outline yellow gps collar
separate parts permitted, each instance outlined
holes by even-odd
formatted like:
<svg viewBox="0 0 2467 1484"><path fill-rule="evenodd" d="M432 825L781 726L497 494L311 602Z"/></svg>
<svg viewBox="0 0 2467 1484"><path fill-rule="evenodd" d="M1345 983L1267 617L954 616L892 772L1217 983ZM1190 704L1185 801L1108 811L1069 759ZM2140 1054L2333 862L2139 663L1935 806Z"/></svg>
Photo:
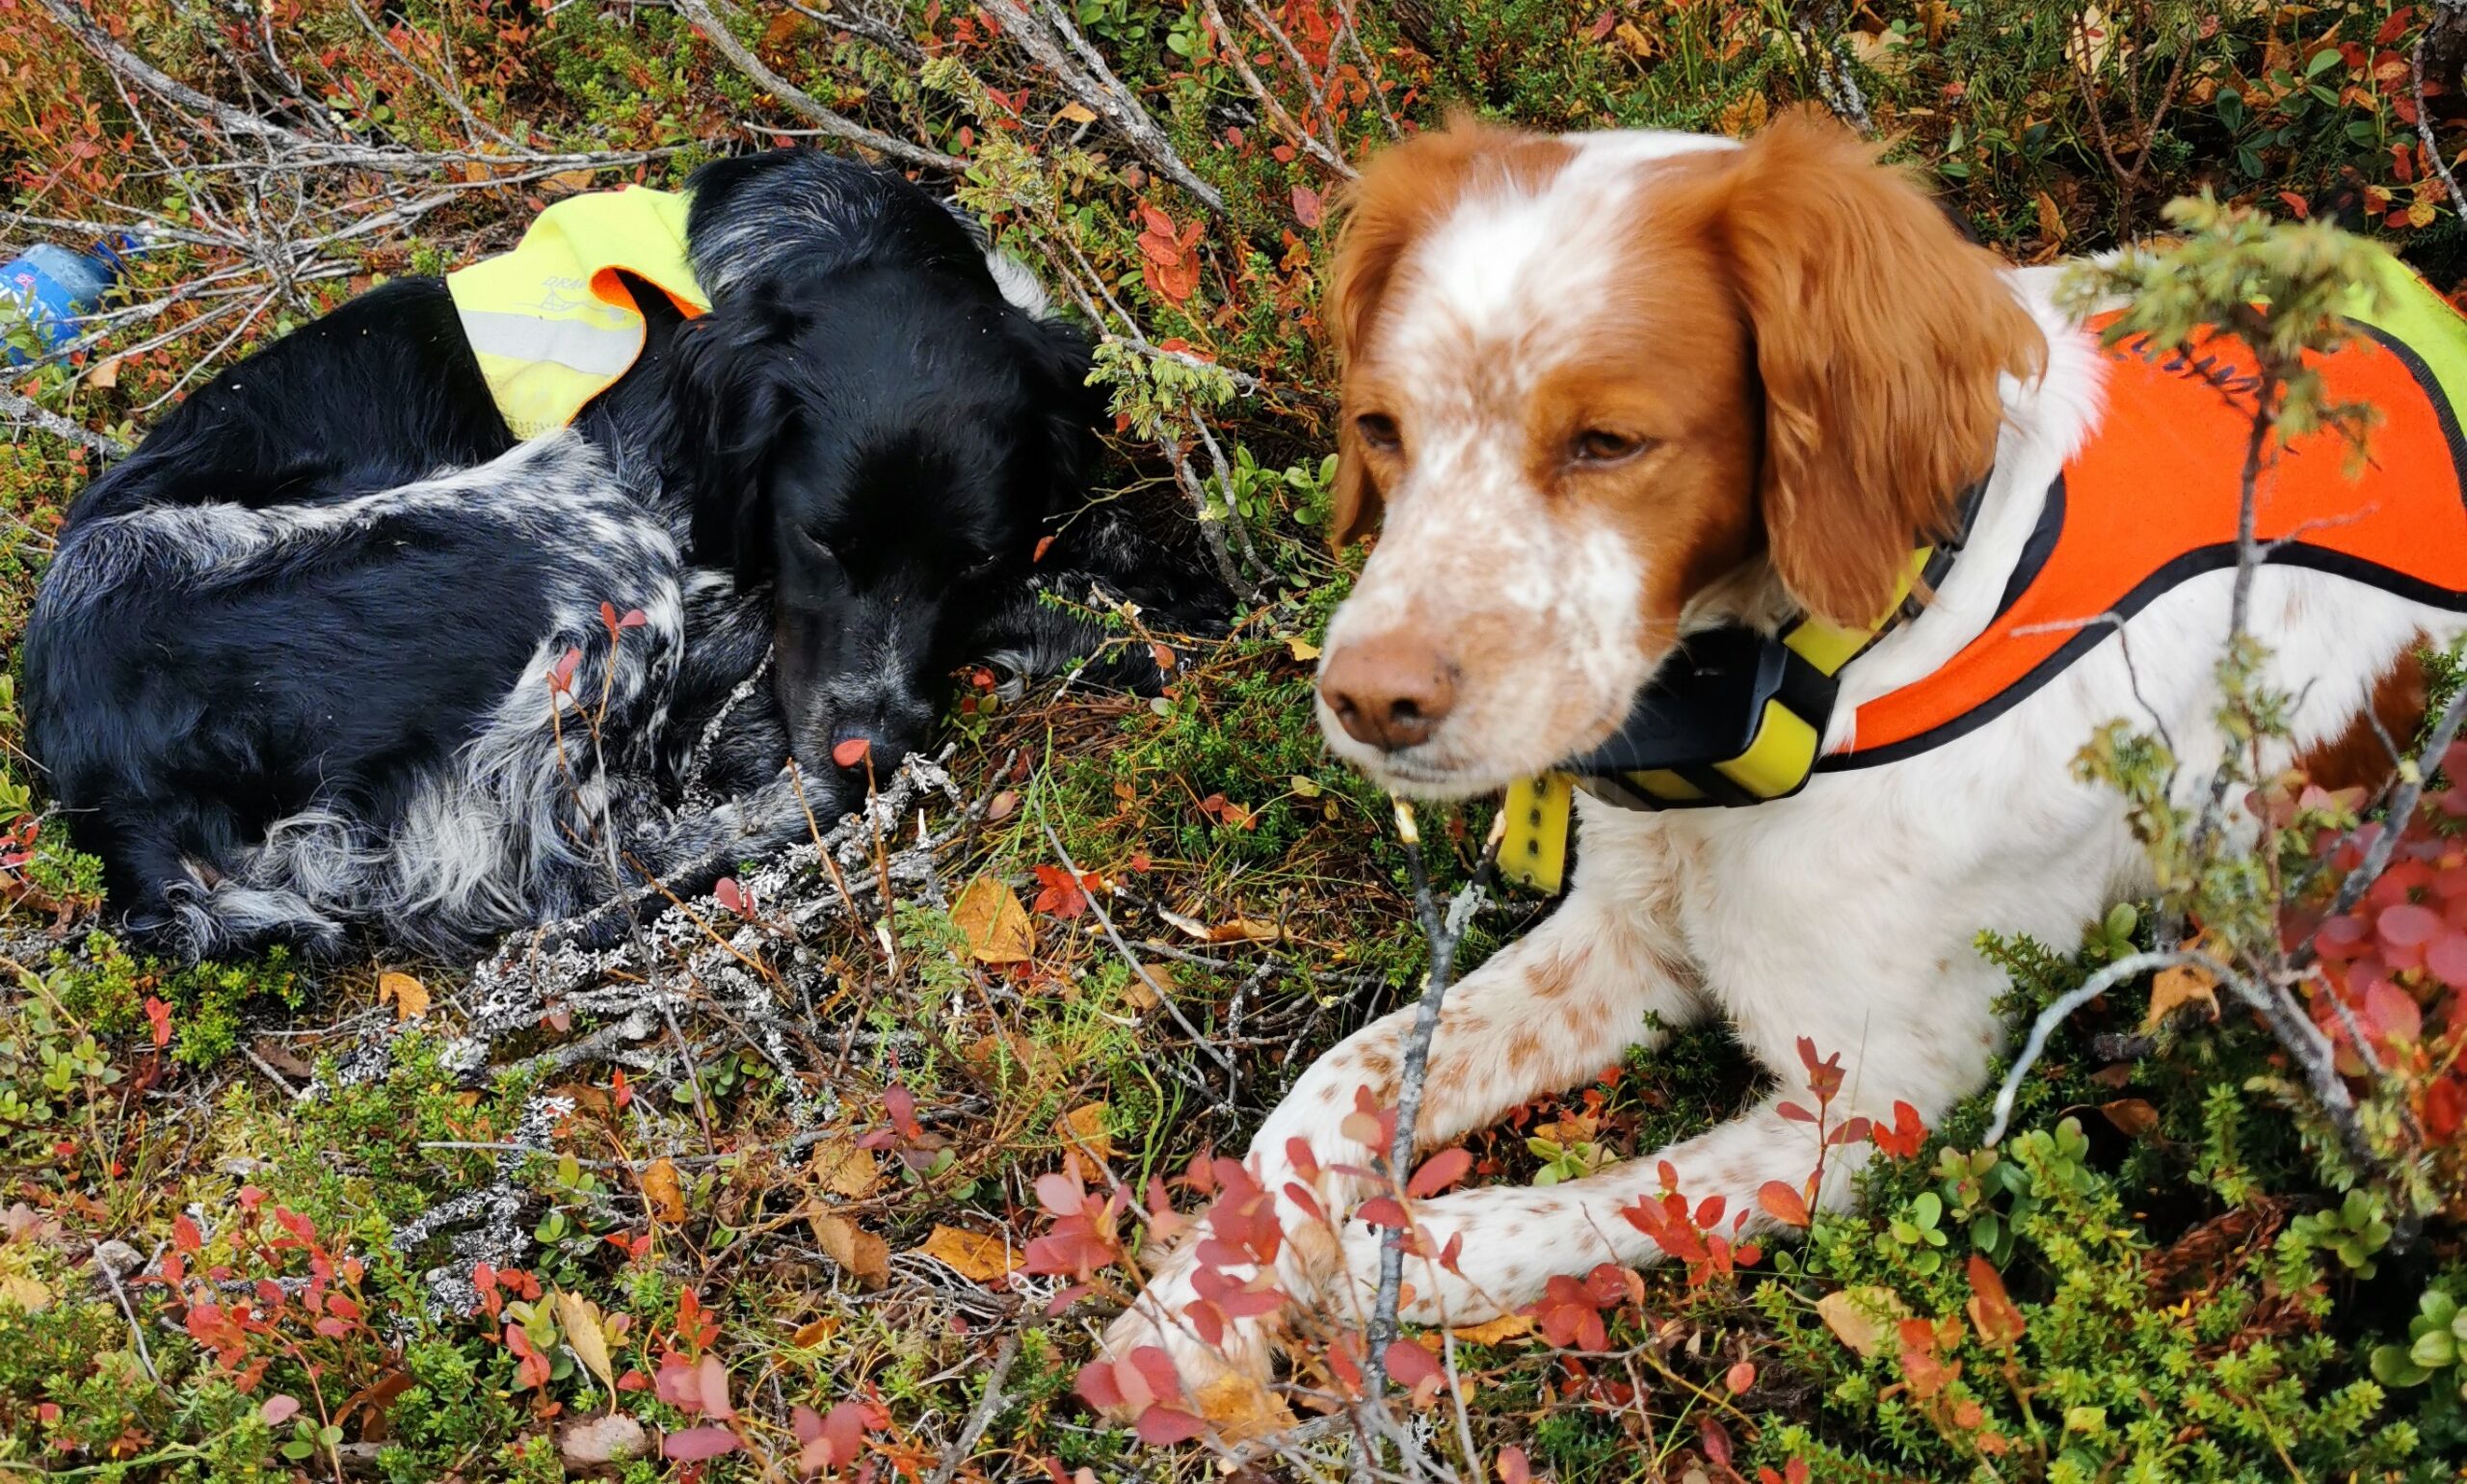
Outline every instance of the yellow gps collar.
<svg viewBox="0 0 2467 1484"><path fill-rule="evenodd" d="M1518 781L1507 789L1499 867L1504 877L1551 894L1564 887L1574 793L1578 789L1605 803L1634 810L1747 806L1791 796L1804 786L1814 768L1838 692L1840 671L1918 608L1916 596L1939 584L1959 549L1959 539L1914 549L1884 614L1861 628L1803 615L1772 635L1732 624L1690 636L1639 696L1620 731L1600 748L1545 774ZM1961 499L1955 530L1966 534L1985 486L1984 478Z"/></svg>

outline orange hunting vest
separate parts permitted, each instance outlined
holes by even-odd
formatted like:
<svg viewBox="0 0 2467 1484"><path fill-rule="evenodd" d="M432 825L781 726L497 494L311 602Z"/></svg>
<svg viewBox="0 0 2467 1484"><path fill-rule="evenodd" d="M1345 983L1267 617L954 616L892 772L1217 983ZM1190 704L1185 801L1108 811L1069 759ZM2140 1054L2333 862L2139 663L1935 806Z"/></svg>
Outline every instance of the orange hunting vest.
<svg viewBox="0 0 2467 1484"><path fill-rule="evenodd" d="M1935 673L1859 707L1849 744L1817 761L1819 771L1854 768L1905 758L1971 731L2010 708L2114 632L2098 615L2127 618L2186 577L2235 566L2243 461L2252 427L2254 364L2237 341L2162 355L2138 338L2109 348L2105 411L2086 446L2064 466L1990 626ZM2277 544L2266 561L2339 574L2446 609L2467 611L2467 443L2463 444L2457 409L2467 405L2467 322L2394 258L2384 258L2384 304L2353 314L2365 331L2336 352L2317 358L2328 403L2363 402L2378 410L2360 473L2351 478L2348 445L2333 432L2317 432L2281 450L2257 486L2257 536Z"/></svg>

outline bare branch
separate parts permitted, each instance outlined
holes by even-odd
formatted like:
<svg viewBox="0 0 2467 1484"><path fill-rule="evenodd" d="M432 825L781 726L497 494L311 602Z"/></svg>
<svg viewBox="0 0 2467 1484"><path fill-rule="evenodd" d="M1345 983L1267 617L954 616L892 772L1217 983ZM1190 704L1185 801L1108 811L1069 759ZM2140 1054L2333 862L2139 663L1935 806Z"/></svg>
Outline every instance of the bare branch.
<svg viewBox="0 0 2467 1484"><path fill-rule="evenodd" d="M168 76L124 48L72 0L40 0L47 12L111 69L191 115L212 119L230 131L282 144L312 146L318 142L210 97Z"/></svg>
<svg viewBox="0 0 2467 1484"><path fill-rule="evenodd" d="M1401 798L1394 800L1395 820L1415 889L1417 909L1432 957L1413 1025L1404 1044L1399 1078L1396 1125L1388 1156L1390 1178L1401 1189L1411 1169L1430 1051L1463 932L1486 893L1505 816L1496 818L1474 879L1454 897L1444 914L1439 908L1420 850L1419 831L1411 806ZM1386 1383L1385 1349L1396 1337L1402 1275L1404 1229L1389 1229L1382 1243L1380 1273L1368 1333L1367 1394L1374 1401L1383 1394Z"/></svg>
<svg viewBox="0 0 2467 1484"><path fill-rule="evenodd" d="M5 388L0 388L0 414L21 423L30 424L45 433L76 443L108 460L124 458L133 450L118 439L90 430L43 408L27 398Z"/></svg>
<svg viewBox="0 0 2467 1484"><path fill-rule="evenodd" d="M1032 14L1023 0L986 0L986 10L999 20L1005 33L1056 76L1077 101L1101 115L1154 169L1199 200L1210 213L1222 216L1228 210L1221 193L1202 179L1180 157L1165 134L1051 0L1037 0L1037 13ZM679 0L680 4L701 4L701 0Z"/></svg>
<svg viewBox="0 0 2467 1484"><path fill-rule="evenodd" d="M968 164L955 156L883 135L838 114L774 72L748 48L712 13L704 0L674 0L675 7L703 37L737 68L798 114L814 123L823 133L912 166L956 175L966 172Z"/></svg>
<svg viewBox="0 0 2467 1484"><path fill-rule="evenodd" d="M1340 178L1353 179L1358 174L1330 146L1305 129L1268 90L1247 61L1241 40L1227 21L1216 0L1207 0L1207 13L1221 40L1225 54L1248 89L1283 133Z"/></svg>

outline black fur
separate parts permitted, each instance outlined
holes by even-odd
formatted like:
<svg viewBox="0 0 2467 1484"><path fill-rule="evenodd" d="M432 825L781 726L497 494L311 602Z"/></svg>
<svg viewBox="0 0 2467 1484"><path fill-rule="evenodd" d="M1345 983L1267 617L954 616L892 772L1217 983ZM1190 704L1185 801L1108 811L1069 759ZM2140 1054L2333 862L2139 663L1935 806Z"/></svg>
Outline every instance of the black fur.
<svg viewBox="0 0 2467 1484"><path fill-rule="evenodd" d="M103 857L111 900L137 937L194 957L276 940L329 946L357 919L433 948L464 948L509 927L564 916L689 862L760 852L806 828L783 765L793 753L815 808L835 813L864 786L832 762L837 744L862 738L877 773L923 743L958 663L998 650L1049 657L1098 649L1100 632L1029 596L1037 540L1077 503L1096 446L1086 342L1074 329L1007 301L971 228L909 182L817 152L783 151L714 164L696 175L688 242L714 312L688 324L647 285L645 355L566 432L517 447L495 410L440 279L409 279L376 289L213 380L74 502L26 636L29 741L78 844ZM1058 554L1033 571L1081 598L1089 580L1166 607L1164 622L1203 623L1222 595L1153 545L1079 521L1082 567ZM1157 678L1142 657L1116 668L1131 681Z"/></svg>

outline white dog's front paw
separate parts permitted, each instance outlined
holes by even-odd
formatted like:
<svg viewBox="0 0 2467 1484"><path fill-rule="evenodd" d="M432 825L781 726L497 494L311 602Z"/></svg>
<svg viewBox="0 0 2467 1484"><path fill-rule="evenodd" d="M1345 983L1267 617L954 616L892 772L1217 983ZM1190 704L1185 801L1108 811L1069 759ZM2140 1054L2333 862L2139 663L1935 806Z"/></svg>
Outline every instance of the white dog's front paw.
<svg viewBox="0 0 2467 1484"><path fill-rule="evenodd" d="M1458 1326L1484 1323L1537 1302L1552 1275L1581 1275L1616 1254L1589 1228L1582 1213L1560 1209L1569 1204L1547 1189L1499 1186L1463 1190L1414 1203L1412 1214L1426 1256L1409 1254L1402 1259L1399 1318L1416 1324ZM1342 1233L1346 1281L1361 1313L1369 1314L1375 1302L1385 1232L1352 1220ZM1457 1248L1449 1265L1436 1259L1453 1244Z"/></svg>
<svg viewBox="0 0 2467 1484"><path fill-rule="evenodd" d="M1126 1364L1138 1370L1150 1398L1173 1402L1173 1389L1167 1377L1153 1373L1154 1361L1141 1358L1143 1350L1160 1351L1174 1372L1186 1398L1197 1401L1223 1390L1229 1381L1263 1387L1271 1376L1275 1348L1267 1322L1252 1318L1224 1325L1216 1342L1204 1339L1184 1311L1198 1299L1189 1283L1187 1264L1176 1264L1154 1277L1134 1304L1109 1325L1101 1341L1102 1357L1120 1367ZM1113 1411L1135 1414L1137 1408L1127 1406Z"/></svg>

